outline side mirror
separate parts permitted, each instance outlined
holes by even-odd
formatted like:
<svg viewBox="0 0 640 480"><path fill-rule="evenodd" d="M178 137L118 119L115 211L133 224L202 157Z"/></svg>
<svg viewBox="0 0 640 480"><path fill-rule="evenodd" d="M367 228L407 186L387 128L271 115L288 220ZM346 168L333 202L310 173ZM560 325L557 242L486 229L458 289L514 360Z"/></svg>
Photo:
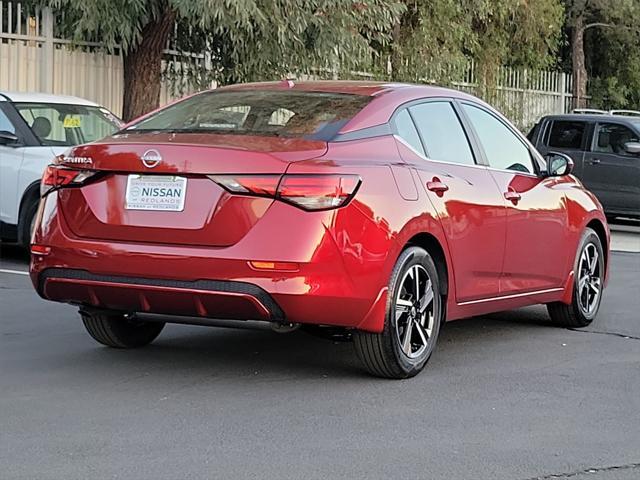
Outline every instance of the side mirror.
<svg viewBox="0 0 640 480"><path fill-rule="evenodd" d="M640 152L640 142L628 142L624 144L624 148L627 153L634 154L639 154Z"/></svg>
<svg viewBox="0 0 640 480"><path fill-rule="evenodd" d="M547 176L562 176L569 175L572 171L574 167L574 163L571 157L563 153L557 152L550 152L546 155L547 167Z"/></svg>
<svg viewBox="0 0 640 480"><path fill-rule="evenodd" d="M6 131L0 131L0 145L6 145L17 144L19 141L19 137L17 136L13 133Z"/></svg>

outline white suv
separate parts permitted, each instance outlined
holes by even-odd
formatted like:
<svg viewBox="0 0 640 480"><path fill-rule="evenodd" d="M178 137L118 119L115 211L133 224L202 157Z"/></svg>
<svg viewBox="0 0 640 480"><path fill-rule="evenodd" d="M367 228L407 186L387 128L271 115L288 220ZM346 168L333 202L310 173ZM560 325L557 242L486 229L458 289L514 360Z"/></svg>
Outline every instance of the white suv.
<svg viewBox="0 0 640 480"><path fill-rule="evenodd" d="M40 196L39 184L43 171L56 155L63 153L70 146L94 141L111 134L120 128L121 121L108 110L96 104L80 98L36 93L13 93L0 91L0 240L15 242L25 245L29 243L32 223L36 212Z"/></svg>

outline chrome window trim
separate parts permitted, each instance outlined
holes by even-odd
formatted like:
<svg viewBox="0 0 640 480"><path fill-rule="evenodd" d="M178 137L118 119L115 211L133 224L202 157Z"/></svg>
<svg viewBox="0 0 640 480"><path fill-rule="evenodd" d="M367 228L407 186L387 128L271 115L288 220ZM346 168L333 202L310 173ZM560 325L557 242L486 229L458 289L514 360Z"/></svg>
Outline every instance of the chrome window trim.
<svg viewBox="0 0 640 480"><path fill-rule="evenodd" d="M431 162L440 163L448 165L452 165L477 168L482 168L486 169L486 166L475 163L474 164L458 163L442 160L433 159L425 156L416 150L410 145L400 136L394 133L393 136L395 139L399 141L408 148L419 157L424 160Z"/></svg>
<svg viewBox="0 0 640 480"><path fill-rule="evenodd" d="M430 158L423 155L416 150L401 137L394 133L393 137L404 145L419 157L424 160L431 162L440 163L448 165L452 165L476 168L481 168L487 170L489 170L506 173L516 174L534 178L542 178L539 175L515 170L500 169L479 164L470 164L458 163L441 160Z"/></svg>

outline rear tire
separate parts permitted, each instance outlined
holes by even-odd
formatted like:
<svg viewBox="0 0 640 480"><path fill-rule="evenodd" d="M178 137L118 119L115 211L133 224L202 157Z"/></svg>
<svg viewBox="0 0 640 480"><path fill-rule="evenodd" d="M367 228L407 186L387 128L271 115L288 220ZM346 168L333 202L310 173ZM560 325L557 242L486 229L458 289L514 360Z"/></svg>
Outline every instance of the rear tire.
<svg viewBox="0 0 640 480"><path fill-rule="evenodd" d="M162 330L165 324L161 322L151 322L141 321L134 318L129 318L126 314L107 312L89 312L80 310L80 314L84 325L89 334L99 343L110 347L126 349L144 346L155 340Z"/></svg>
<svg viewBox="0 0 640 480"><path fill-rule="evenodd" d="M361 331L354 332L354 341L356 352L368 372L379 377L397 379L413 377L423 369L434 351L444 314L443 298L440 292L440 282L435 264L427 251L419 247L409 247L400 255L392 272L388 292L385 321L383 331L379 334Z"/></svg>
<svg viewBox="0 0 640 480"><path fill-rule="evenodd" d="M580 241L574 265L574 281L571 305L557 302L546 305L553 324L568 328L580 328L585 327L592 323L599 310L604 286L605 261L603 247L600 239L594 230L587 228Z"/></svg>
<svg viewBox="0 0 640 480"><path fill-rule="evenodd" d="M19 240L21 245L25 248L29 248L32 236L33 230L35 226L35 221L39 203L38 198L25 206L25 209L21 216L19 228Z"/></svg>

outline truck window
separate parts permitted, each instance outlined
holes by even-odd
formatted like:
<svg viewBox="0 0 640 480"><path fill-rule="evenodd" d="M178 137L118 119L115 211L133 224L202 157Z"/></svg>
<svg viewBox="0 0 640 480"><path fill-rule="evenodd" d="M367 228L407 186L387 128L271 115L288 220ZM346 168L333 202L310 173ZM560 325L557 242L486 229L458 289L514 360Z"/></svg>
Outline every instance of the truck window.
<svg viewBox="0 0 640 480"><path fill-rule="evenodd" d="M567 121L555 120L552 124L548 138L547 146L551 147L569 149L580 149L582 148L586 127L586 122L574 121Z"/></svg>
<svg viewBox="0 0 640 480"><path fill-rule="evenodd" d="M597 128L596 137L597 141L594 147L594 151L604 153L612 153L618 155L634 155L626 153L625 144L629 142L638 142L639 136L630 129L622 125L607 123L600 123Z"/></svg>

